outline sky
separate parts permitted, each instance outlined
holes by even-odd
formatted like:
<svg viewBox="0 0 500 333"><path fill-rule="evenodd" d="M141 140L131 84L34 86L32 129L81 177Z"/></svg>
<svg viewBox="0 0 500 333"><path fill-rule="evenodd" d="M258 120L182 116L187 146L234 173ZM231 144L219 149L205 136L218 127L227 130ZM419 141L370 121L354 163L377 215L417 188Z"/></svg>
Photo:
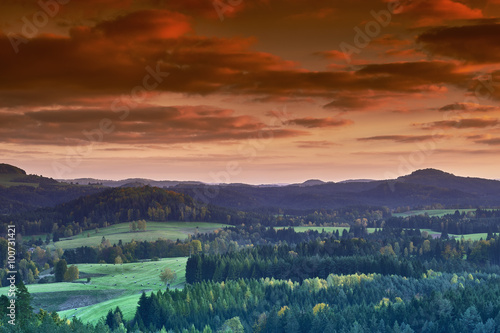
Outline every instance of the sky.
<svg viewBox="0 0 500 333"><path fill-rule="evenodd" d="M85 0L4 0L0 6L0 151L2 162L16 165L31 173L61 179L88 177L103 179L141 178L218 182L271 183L291 183L314 179L333 181L362 178L377 179L395 178L423 168L436 168L459 175L499 179L500 147L500 0L352 0L286 0Z"/></svg>

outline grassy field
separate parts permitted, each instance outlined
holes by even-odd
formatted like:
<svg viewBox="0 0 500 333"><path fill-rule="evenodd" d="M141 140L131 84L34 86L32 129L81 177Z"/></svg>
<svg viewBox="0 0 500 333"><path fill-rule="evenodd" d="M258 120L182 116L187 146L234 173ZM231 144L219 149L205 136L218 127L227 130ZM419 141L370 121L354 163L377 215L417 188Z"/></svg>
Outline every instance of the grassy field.
<svg viewBox="0 0 500 333"><path fill-rule="evenodd" d="M308 226L304 226L302 227L298 226L296 227L291 227L292 228L297 232L306 232L310 230L315 231L322 232L323 230L326 232L334 232L339 231L339 232L341 236L344 230L350 231L348 227L322 227ZM370 233L374 232L377 228L367 228L367 231ZM280 228L276 228L276 229L289 228L291 228L289 227L284 227Z"/></svg>
<svg viewBox="0 0 500 333"><path fill-rule="evenodd" d="M189 234L195 234L197 226L199 233L211 232L217 229L226 227L228 225L216 223L194 222L147 222L147 231L129 232L129 223L124 223L108 226L110 227L99 229L98 234L94 231L87 231L74 237L64 238L54 244L58 248L66 249L75 248L83 246L97 246L101 243L103 235L112 244L116 244L121 240L125 243L133 240L140 241L153 241L159 238L174 240L180 239L185 240ZM46 238L42 237L43 241Z"/></svg>
<svg viewBox="0 0 500 333"><path fill-rule="evenodd" d="M430 216L436 216L441 217L448 214L454 214L457 209L437 209L433 210L414 210L401 213L393 213L392 215L395 217L406 217L410 216L423 215L426 213ZM460 213L464 212L467 213L472 211L473 212L477 210L475 209L458 209Z"/></svg>
<svg viewBox="0 0 500 333"><path fill-rule="evenodd" d="M341 235L344 230L349 230L349 228L343 227L316 227L310 226L312 227L291 227L297 232L306 232L309 230L314 230L320 232L323 230L326 232L335 232L338 230ZM487 236L487 233L476 233L474 234L467 234L463 236L465 240L480 240L481 238L485 240ZM440 235L440 232L433 231L429 229L419 229L422 231L427 231L431 235ZM455 237L461 239L462 235L449 234L449 237ZM372 233L378 228L367 228L368 233ZM289 228L288 226L283 228ZM279 229L281 228L276 228Z"/></svg>
<svg viewBox="0 0 500 333"><path fill-rule="evenodd" d="M487 237L487 233L476 233L472 234L459 235L455 234L449 234L449 238L454 237L460 240L462 236L463 236L465 240L474 240L472 241L483 239L484 241ZM422 231L426 231L431 235L441 235L441 232L433 231L430 229L419 229Z"/></svg>
<svg viewBox="0 0 500 333"><path fill-rule="evenodd" d="M487 237L487 233L476 233L474 234L469 234L463 235L463 236L465 240L480 240L481 238L485 241ZM455 237L460 240L462 236L462 235L459 235L449 234L449 237Z"/></svg>
<svg viewBox="0 0 500 333"><path fill-rule="evenodd" d="M33 296L32 306L36 309L41 308L50 311L58 311L61 317L69 318L74 315L82 320L95 323L110 310L119 306L127 320L134 316L138 300L143 291L149 293L166 287L159 278L160 272L167 267L177 272L177 278L170 288L183 288L185 281L185 269L187 258L166 258L159 261L132 263L118 265L106 264L78 264L80 275L89 274L95 275L87 285L85 277L72 283L60 283L27 285L28 290ZM0 288L2 294L7 293L7 287Z"/></svg>
<svg viewBox="0 0 500 333"><path fill-rule="evenodd" d="M89 322L95 324L99 319L107 314L109 310L113 310L119 307L123 314L125 320L132 320L135 314L141 294L133 294L112 299L96 304L80 308L77 310L71 309L73 310L60 311L59 314L62 317L70 318L74 315L84 322Z"/></svg>

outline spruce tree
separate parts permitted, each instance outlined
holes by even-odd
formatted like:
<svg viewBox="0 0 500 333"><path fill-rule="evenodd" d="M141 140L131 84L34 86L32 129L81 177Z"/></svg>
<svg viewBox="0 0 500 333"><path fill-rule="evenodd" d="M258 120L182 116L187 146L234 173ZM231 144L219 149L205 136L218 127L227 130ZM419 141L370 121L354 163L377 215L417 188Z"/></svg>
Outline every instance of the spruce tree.
<svg viewBox="0 0 500 333"><path fill-rule="evenodd" d="M67 270L67 264L65 259L62 259L58 261L55 267L55 278L56 282L60 282L64 281L64 276Z"/></svg>

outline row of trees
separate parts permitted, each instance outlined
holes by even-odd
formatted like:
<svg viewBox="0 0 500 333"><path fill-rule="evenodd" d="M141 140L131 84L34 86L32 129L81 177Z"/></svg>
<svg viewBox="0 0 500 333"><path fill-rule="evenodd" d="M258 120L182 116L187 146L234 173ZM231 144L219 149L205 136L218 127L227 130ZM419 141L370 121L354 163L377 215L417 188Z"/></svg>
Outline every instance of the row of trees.
<svg viewBox="0 0 500 333"><path fill-rule="evenodd" d="M289 279L293 281L300 281L304 279L316 277L325 278L331 273L342 274L350 274L358 272L367 273L380 273L386 275L395 274L408 277L420 277L426 271L419 261L380 255L370 256L321 257L315 256L299 256L293 251L283 256L277 255L269 257L261 256L256 249L251 251L243 251L222 256L193 255L189 258L186 267L186 283L200 282L205 280L222 281L233 280L243 278L261 278L265 277L281 279Z"/></svg>
<svg viewBox="0 0 500 333"><path fill-rule="evenodd" d="M124 244L121 242L110 247L108 240L104 239L104 242L98 247L81 247L74 249L68 249L64 251L63 257L68 262L73 264L84 263L96 263L103 262L111 264L133 262L140 260L147 259L173 257L186 257L194 253L202 252L202 246L199 240L172 241L163 239L154 241L146 241L138 242L134 241Z"/></svg>
<svg viewBox="0 0 500 333"><path fill-rule="evenodd" d="M375 227L386 226L400 228L410 228L431 229L435 231L461 235L463 234L482 233L496 233L500 232L500 210L487 210L477 209L476 211L467 213L463 212L461 213L457 210L454 214L450 214L439 217L435 216L421 215L405 217L393 217L382 220L378 223L369 223L368 227Z"/></svg>
<svg viewBox="0 0 500 333"><path fill-rule="evenodd" d="M66 260L62 259L60 260L59 260L55 266L54 270L55 276L55 281L58 282L71 282L75 280L79 279L79 270L77 266L75 265L71 265L68 269Z"/></svg>
<svg viewBox="0 0 500 333"><path fill-rule="evenodd" d="M146 231L147 225L147 224L146 220L142 219L143 220L134 221L130 222L129 225L129 229L131 232L142 231Z"/></svg>

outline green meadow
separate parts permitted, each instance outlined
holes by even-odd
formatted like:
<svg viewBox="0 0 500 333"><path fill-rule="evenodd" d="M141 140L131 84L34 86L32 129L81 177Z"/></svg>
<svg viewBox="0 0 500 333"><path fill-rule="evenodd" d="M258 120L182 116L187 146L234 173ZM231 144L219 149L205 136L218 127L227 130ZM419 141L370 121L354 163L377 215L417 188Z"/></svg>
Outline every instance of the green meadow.
<svg viewBox="0 0 500 333"><path fill-rule="evenodd" d="M484 240L486 240L488 234L486 233L476 233L472 234L458 235L453 234L449 234L449 237L456 237L459 241L462 237L463 236L465 240L473 240L471 241L479 240L482 238Z"/></svg>
<svg viewBox="0 0 500 333"><path fill-rule="evenodd" d="M306 232L310 230L315 231L322 232L323 229L326 232L335 232L338 230L341 236L344 230L350 231L348 227L322 227L306 226L304 227L292 227L296 232ZM487 233L474 233L476 234L457 235L453 234L449 234L449 237L454 237L460 240L463 235L465 240L480 240L481 238L485 240L487 236ZM433 231L430 229L419 229L422 231L427 231L431 235L440 235L440 232ZM372 233L379 228L367 228L368 233ZM276 228L278 229L287 228L291 227L281 227L283 228Z"/></svg>
<svg viewBox="0 0 500 333"><path fill-rule="evenodd" d="M393 213L392 215L395 217L406 217L410 216L423 215L426 213L430 216L434 216L441 217L445 215L452 214L454 214L457 209L436 209L434 210L413 210L401 213ZM476 209L458 209L459 213L466 212L464 213L472 212L476 211Z"/></svg>
<svg viewBox="0 0 500 333"><path fill-rule="evenodd" d="M120 264L77 264L81 277L91 275L91 280L88 284L86 277L82 278L71 283L66 282L62 283L40 284L26 285L33 298L32 305L35 309L42 308L48 311L57 311L61 317L69 318L76 316L84 321L95 322L107 314L110 309L114 309L119 306L127 320L134 316L138 300L143 291L147 293L165 288L159 277L161 271L168 267L177 273L177 278L170 288L182 288L185 283L185 269L187 258L167 258L155 261ZM0 288L1 293L6 294L8 287Z"/></svg>
<svg viewBox="0 0 500 333"><path fill-rule="evenodd" d="M83 246L97 246L101 243L103 235L112 244L117 244L121 239L123 243L133 241L154 241L160 238L172 240L174 241L178 239L183 240L187 238L189 234L212 232L217 229L227 227L228 225L217 223L195 222L149 222L148 220L146 231L142 231L130 232L129 223L123 223L112 225L108 227L99 229L97 233L93 230L84 232L74 237L64 238L54 244L58 248L66 249L75 248Z"/></svg>
<svg viewBox="0 0 500 333"><path fill-rule="evenodd" d="M122 264L78 264L80 279L70 283L33 284L26 286L33 297L32 305L35 309L40 308L49 311L57 311L61 317L71 318L75 316L86 322L96 322L110 310L119 306L124 315L125 319L133 319L139 298L143 291L147 293L165 288L159 277L160 272L167 267L177 272L177 278L170 288L183 288L185 281L185 266L188 258L166 258L159 261L152 261ZM221 223L191 222L152 222L148 221L146 231L130 232L129 223L122 223L99 229L97 233L93 230L85 232L74 237L64 238L49 246L64 249L76 248L82 246L98 246L104 237L114 244L120 240L124 243L134 240L139 241L153 241L158 239L185 240L190 234L211 232L229 226ZM45 234L34 237L45 239ZM87 284L87 277L92 279Z"/></svg>

